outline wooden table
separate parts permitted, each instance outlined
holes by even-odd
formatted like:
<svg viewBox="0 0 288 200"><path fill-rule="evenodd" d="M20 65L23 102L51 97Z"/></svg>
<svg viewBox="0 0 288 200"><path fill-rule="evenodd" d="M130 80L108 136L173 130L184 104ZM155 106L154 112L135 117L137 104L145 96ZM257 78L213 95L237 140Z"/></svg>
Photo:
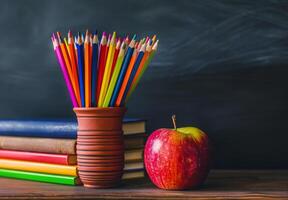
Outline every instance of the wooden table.
<svg viewBox="0 0 288 200"><path fill-rule="evenodd" d="M88 189L81 186L66 186L27 181L0 178L0 199L55 199L53 198L62 199L194 199L265 199L288 199L288 170L275 170L271 171L263 170L212 170L205 184L200 188L187 191L168 191L157 189L148 179L136 180L123 184L121 187L113 189Z"/></svg>

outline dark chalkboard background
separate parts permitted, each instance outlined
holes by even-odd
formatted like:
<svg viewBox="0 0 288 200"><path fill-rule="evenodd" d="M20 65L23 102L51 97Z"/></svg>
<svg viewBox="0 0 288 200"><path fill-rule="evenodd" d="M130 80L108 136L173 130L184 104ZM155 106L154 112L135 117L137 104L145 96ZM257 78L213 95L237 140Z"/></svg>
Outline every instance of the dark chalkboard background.
<svg viewBox="0 0 288 200"><path fill-rule="evenodd" d="M178 116L178 126L189 125L197 126L207 132L214 144L215 154L215 168L288 168L288 162L288 6L288 1L256 0L190 0L113 1L109 0L105 1L79 0L75 1L38 0L0 0L0 118L55 118L74 117L65 86L50 43L50 36L53 31L84 30L88 28L109 31L115 30L122 34L135 33L141 36L156 33L160 39L159 50L128 105L129 111L126 116L145 118L149 120L148 128L149 132L160 127L171 127L170 115L174 113Z"/></svg>

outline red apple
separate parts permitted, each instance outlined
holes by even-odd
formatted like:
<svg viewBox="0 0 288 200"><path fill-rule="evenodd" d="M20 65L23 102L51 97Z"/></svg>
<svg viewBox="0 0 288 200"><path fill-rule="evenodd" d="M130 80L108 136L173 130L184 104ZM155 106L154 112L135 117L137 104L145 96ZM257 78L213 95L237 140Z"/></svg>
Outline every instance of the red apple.
<svg viewBox="0 0 288 200"><path fill-rule="evenodd" d="M203 183L207 176L210 168L210 158L208 137L204 132L197 128L193 127L176 128L175 120L173 121L175 129L170 129L162 128L155 131L149 136L145 146L144 159L146 170L152 182L158 187L164 189L171 189L178 190L192 188Z"/></svg>

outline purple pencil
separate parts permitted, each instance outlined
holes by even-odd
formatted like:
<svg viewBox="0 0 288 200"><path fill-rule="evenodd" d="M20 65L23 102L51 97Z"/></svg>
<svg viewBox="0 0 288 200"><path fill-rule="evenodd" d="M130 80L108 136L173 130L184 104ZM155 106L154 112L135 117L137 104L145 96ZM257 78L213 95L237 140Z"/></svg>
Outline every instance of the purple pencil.
<svg viewBox="0 0 288 200"><path fill-rule="evenodd" d="M55 40L52 36L52 41L55 53L61 68L66 84L67 87L69 92L70 97L72 101L73 107L79 107L73 90L68 74L65 63L63 59L62 54L59 47L59 43L56 38Z"/></svg>

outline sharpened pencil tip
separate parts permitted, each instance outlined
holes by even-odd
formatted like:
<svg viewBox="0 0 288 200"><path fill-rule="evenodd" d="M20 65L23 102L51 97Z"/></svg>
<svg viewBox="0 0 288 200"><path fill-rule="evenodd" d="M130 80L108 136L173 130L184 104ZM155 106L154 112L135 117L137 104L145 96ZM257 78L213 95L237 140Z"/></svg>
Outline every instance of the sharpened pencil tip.
<svg viewBox="0 0 288 200"><path fill-rule="evenodd" d="M136 40L137 35L135 33L132 39L132 40Z"/></svg>

